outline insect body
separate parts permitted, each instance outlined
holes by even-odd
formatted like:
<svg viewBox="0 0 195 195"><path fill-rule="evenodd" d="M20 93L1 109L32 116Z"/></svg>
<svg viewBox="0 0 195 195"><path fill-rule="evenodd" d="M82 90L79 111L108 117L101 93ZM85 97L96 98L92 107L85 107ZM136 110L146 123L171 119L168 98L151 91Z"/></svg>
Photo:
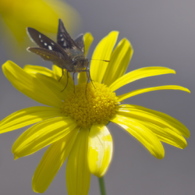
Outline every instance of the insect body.
<svg viewBox="0 0 195 195"><path fill-rule="evenodd" d="M82 34L78 36L75 40L72 39L65 28L60 18L59 20L58 30L57 37L57 42L52 41L52 40L43 34L36 30L32 28L28 27L27 31L30 37L39 47L28 47L27 50L36 54L40 56L45 60L53 62L56 65L63 69L65 69L69 72L74 72L72 73L79 72L89 72L88 66L89 62L87 58L85 58L84 53L84 47L83 36Z"/></svg>

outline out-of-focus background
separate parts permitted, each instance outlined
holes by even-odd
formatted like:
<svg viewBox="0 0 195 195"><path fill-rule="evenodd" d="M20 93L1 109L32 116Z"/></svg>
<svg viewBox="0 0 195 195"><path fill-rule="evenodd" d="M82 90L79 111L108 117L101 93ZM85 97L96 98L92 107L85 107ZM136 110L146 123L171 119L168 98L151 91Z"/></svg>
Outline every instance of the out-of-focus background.
<svg viewBox="0 0 195 195"><path fill-rule="evenodd" d="M82 32L91 32L95 38L92 49L98 41L109 32L113 30L120 30L120 39L124 37L128 38L131 42L134 48L134 55L130 65L128 71L142 67L153 66L164 66L177 70L177 75L167 75L140 80L124 87L119 93L127 92L133 89L168 84L178 84L189 88L193 92L189 94L179 91L159 91L139 95L125 101L125 103L141 105L156 110L166 113L178 119L186 125L191 131L188 148L181 150L165 144L166 155L164 159L160 160L156 159L148 153L142 145L120 128L111 124L109 127L114 139L114 154L112 163L105 177L106 186L108 195L166 195L193 195L195 191L195 137L194 133L195 101L194 93L195 89L195 18L195 1L191 0L166 0L162 1L150 0L101 0L95 1L81 0L67 0L66 2L77 10L80 15L80 21L76 20L72 21L72 27L68 24L68 29L72 30L72 37ZM31 195L35 194L31 189L31 177L44 151L39 152L30 156L14 161L11 152L11 146L14 141L25 129L0 135L0 195ZM17 110L23 108L37 105L37 103L16 91L0 71L0 119ZM18 51L11 50L9 39L6 39L5 34L1 30L0 41L0 63L2 64L7 60L11 60L22 66L26 64L36 64L51 67L51 63L42 61L38 56L29 53L25 51L27 46L33 46L34 44L18 46ZM49 188L44 194L47 195L59 195L66 194L65 183L65 166L63 166L59 173ZM92 177L90 192L91 195L99 195L99 189L96 177ZM72 16L70 13L66 18L72 20ZM17 48L16 42L12 47Z"/></svg>

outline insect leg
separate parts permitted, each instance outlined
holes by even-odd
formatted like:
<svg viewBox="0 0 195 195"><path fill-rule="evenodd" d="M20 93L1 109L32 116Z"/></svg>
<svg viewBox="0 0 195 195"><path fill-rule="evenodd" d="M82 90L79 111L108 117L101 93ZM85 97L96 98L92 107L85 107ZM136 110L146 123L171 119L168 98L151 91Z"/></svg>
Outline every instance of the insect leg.
<svg viewBox="0 0 195 195"><path fill-rule="evenodd" d="M74 94L75 92L75 73L77 72L73 72L73 77L74 89Z"/></svg>
<svg viewBox="0 0 195 195"><path fill-rule="evenodd" d="M61 92L63 92L66 88L68 84L69 75L67 69L66 71L66 84L64 88L63 88ZM64 70L66 69L62 69L62 77L64 74ZM61 76L60 80L62 78Z"/></svg>
<svg viewBox="0 0 195 195"><path fill-rule="evenodd" d="M90 80L95 89L95 86L92 79L91 80L90 70L88 69L84 70L86 71L87 77L87 84Z"/></svg>

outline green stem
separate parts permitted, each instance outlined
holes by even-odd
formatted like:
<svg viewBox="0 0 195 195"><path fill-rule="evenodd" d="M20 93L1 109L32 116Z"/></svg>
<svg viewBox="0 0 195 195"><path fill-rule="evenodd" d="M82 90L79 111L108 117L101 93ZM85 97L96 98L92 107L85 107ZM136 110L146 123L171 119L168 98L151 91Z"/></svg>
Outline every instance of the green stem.
<svg viewBox="0 0 195 195"><path fill-rule="evenodd" d="M99 180L100 194L102 195L106 195L106 191L105 186L104 177L101 177L97 180Z"/></svg>

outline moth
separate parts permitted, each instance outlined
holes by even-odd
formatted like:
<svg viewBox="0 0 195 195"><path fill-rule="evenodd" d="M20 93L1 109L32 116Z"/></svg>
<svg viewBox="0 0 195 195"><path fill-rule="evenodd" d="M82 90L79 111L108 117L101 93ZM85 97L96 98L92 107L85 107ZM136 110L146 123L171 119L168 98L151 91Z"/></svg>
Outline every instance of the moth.
<svg viewBox="0 0 195 195"><path fill-rule="evenodd" d="M62 68L62 73L65 68L68 72L72 72L74 77L74 73L79 72L86 72L88 75L88 79L90 79L89 72L89 67L88 69L89 62L87 58L85 58L84 53L84 49L83 34L80 34L74 41L71 37L64 26L64 25L61 19L59 19L58 29L57 36L57 41L55 42L49 38L45 35L36 30L36 29L28 27L27 32L32 41L36 43L39 47L28 47L27 50L36 54L43 58L44 60L54 62L52 63L56 65L61 68Z"/></svg>

